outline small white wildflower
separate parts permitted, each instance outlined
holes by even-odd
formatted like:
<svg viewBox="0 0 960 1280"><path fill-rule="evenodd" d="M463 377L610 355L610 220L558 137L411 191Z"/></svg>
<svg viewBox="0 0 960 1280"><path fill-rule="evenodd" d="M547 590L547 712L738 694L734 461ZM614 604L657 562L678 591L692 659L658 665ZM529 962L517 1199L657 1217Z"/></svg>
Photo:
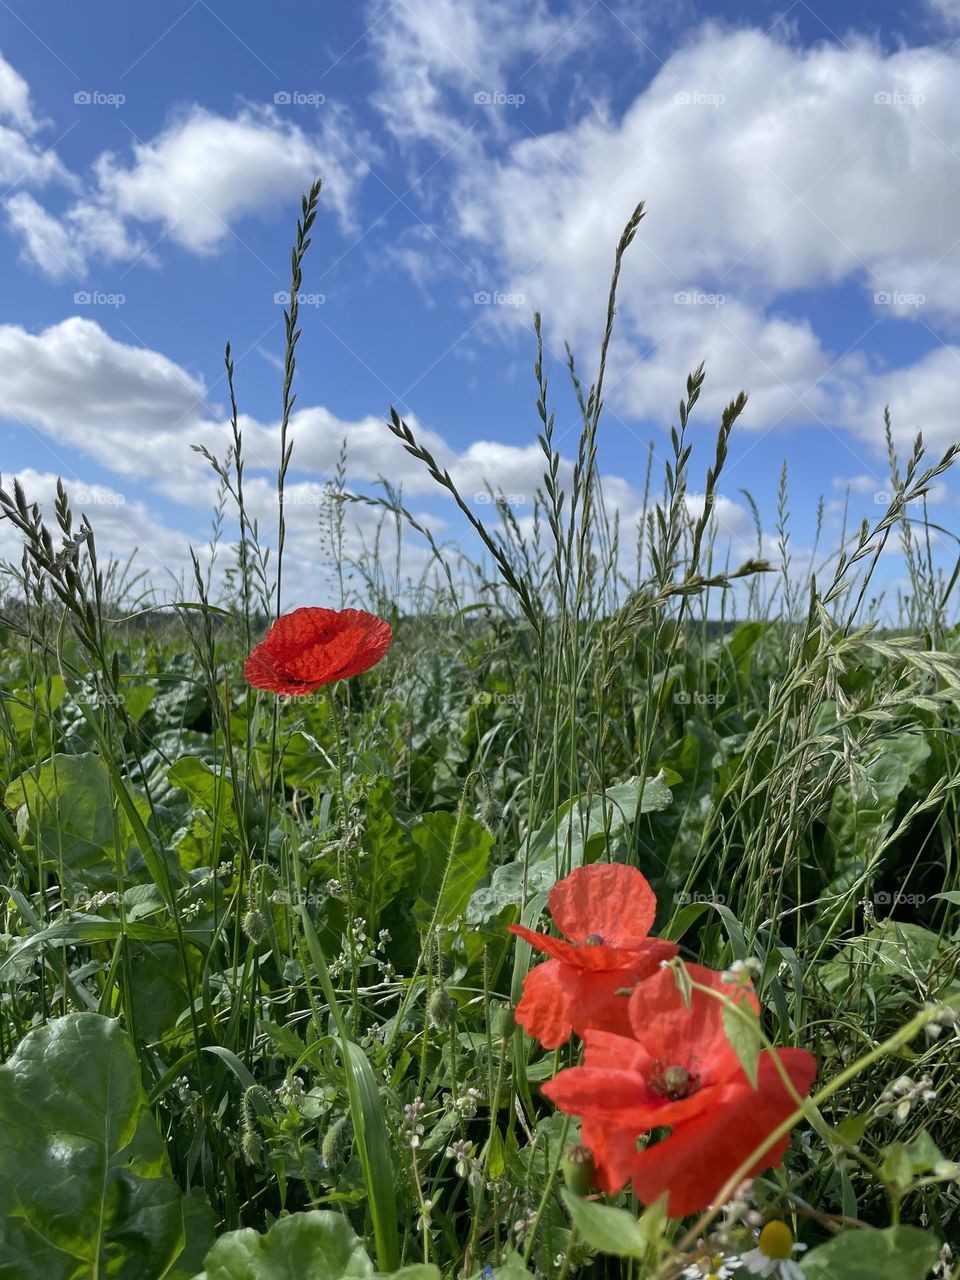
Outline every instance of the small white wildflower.
<svg viewBox="0 0 960 1280"><path fill-rule="evenodd" d="M722 979L725 983L743 986L750 985L754 978L760 976L762 972L762 966L759 960L753 956L748 958L735 960L728 969L723 972Z"/></svg>
<svg viewBox="0 0 960 1280"><path fill-rule="evenodd" d="M465 1178L469 1176L476 1166L476 1161L474 1157L475 1144L466 1140L459 1140L452 1143L446 1148L445 1155L455 1161L455 1168L458 1175Z"/></svg>
<svg viewBox="0 0 960 1280"><path fill-rule="evenodd" d="M700 1259L688 1267L681 1273L684 1280L727 1280L734 1276L739 1260L735 1256L727 1257L718 1253L713 1253Z"/></svg>
<svg viewBox="0 0 960 1280"><path fill-rule="evenodd" d="M410 1146L415 1149L419 1147L421 1138L425 1130L420 1118L426 1106L418 1095L412 1102L405 1105L403 1114L405 1127L407 1131L407 1139Z"/></svg>
<svg viewBox="0 0 960 1280"><path fill-rule="evenodd" d="M792 1232L785 1222L773 1220L766 1224L759 1233L757 1247L742 1255L741 1264L750 1274L782 1280L804 1280L804 1275L798 1263L793 1260L793 1256L806 1250L806 1245L795 1243Z"/></svg>
<svg viewBox="0 0 960 1280"><path fill-rule="evenodd" d="M881 1096L881 1101L874 1109L874 1114L879 1118L891 1116L896 1124L903 1124L915 1106L932 1102L936 1099L937 1093L933 1087L933 1079L925 1073L917 1082L905 1075L898 1078Z"/></svg>
<svg viewBox="0 0 960 1280"><path fill-rule="evenodd" d="M297 1074L284 1079L276 1091L277 1097L284 1103L296 1107L302 1102L305 1096L305 1091L302 1079Z"/></svg>

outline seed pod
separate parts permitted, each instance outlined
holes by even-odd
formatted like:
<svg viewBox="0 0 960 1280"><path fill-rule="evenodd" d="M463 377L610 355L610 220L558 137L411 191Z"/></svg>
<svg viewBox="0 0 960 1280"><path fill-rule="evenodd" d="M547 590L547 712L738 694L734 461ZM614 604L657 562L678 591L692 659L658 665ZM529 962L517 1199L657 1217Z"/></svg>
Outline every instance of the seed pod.
<svg viewBox="0 0 960 1280"><path fill-rule="evenodd" d="M567 1148L562 1158L561 1167L565 1184L572 1193L582 1197L588 1194L592 1186L595 1168L592 1152L578 1143Z"/></svg>

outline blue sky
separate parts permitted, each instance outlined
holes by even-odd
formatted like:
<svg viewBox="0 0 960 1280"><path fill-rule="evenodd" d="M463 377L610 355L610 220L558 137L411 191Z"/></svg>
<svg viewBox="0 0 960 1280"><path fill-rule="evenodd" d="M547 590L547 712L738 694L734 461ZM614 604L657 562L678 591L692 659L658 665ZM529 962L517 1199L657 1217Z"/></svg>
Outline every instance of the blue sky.
<svg viewBox="0 0 960 1280"><path fill-rule="evenodd" d="M214 485L190 443L225 449L223 342L233 343L253 505L270 528L284 291L298 195L319 171L326 183L304 281L290 550L303 596L324 579L317 561L317 501L345 437L351 487L368 492L384 474L452 541L463 535L454 511L380 425L390 404L399 406L472 498L489 483L514 497L522 521L538 480L531 310L542 308L561 448L574 457L578 422L558 359L568 338L588 379L593 371L615 241L635 202L649 207L625 268L600 451L609 497L629 524L637 512L647 440L662 454L687 371L706 359L708 385L694 428L696 475L709 463L719 410L743 385L752 397L735 439L716 517L735 559L755 549L743 489L750 490L771 526L781 460L788 462L796 548L808 547L820 494L835 536L847 485L855 515L879 515L874 496L887 490L881 409L889 401L902 451L922 428L934 455L959 435L953 406L960 364L960 263L955 214L960 194L960 3L703 6L592 0L380 0L351 4L169 2L144 8L103 0L96 7L11 0L0 5L0 245L6 287L0 299L0 468L47 502L58 474L74 487L104 546L122 555L134 548L159 583L206 537ZM931 495L941 524L953 525L957 490L950 479ZM903 565L891 555L883 575L895 583Z"/></svg>

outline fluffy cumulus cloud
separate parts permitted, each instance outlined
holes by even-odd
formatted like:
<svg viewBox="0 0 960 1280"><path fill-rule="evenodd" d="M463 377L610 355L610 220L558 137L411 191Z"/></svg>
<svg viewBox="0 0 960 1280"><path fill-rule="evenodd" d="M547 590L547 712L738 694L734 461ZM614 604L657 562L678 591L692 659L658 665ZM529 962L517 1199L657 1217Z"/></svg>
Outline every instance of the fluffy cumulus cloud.
<svg viewBox="0 0 960 1280"><path fill-rule="evenodd" d="M534 137L525 129L481 167L464 165L452 207L463 240L488 256L500 288L543 307L553 343L564 337L581 346L596 342L603 320L613 249L627 216L642 196L649 211L632 248L620 288L620 344L609 390L611 407L628 416L651 417L673 402L685 372L706 356L710 377L704 404L712 413L744 383L753 397L743 426L762 430L793 421L818 422L831 430L849 428L875 442L883 400L864 391L871 369L860 340L893 318L946 326L947 347L912 370L890 371L874 388L890 398L904 439L920 423L935 442L946 442L955 430L937 397L939 373L957 357L949 340L960 317L960 248L952 213L960 198L960 98L955 91L960 52L935 46L884 52L865 40L803 48L755 30L723 31L707 26L667 60L622 115L596 105L565 129ZM848 350L830 350L811 323L783 307L781 298L836 287L865 295L870 315Z"/></svg>
<svg viewBox="0 0 960 1280"><path fill-rule="evenodd" d="M54 452L66 445L82 462L64 460L62 471L75 507L91 516L101 548L123 558L140 548L139 562L159 588L189 572L189 538L158 516L148 496L199 514L210 509L216 497L216 481L191 446L198 443L222 458L230 445L230 428L204 381L159 353L117 342L91 320L72 318L34 335L15 325L0 326L0 416L43 435ZM439 491L420 463L409 456L379 417L343 420L322 406L299 408L290 422L295 446L285 502L290 558L301 581L314 582L324 572L317 531L329 502L327 482L333 477L342 445L346 442L350 483L359 491L367 490L384 476L404 490L405 500L440 539L463 534L452 512L431 502L429 512L420 508ZM495 441L475 441L460 452L449 445L442 434L412 420L418 438L451 473L464 496L483 514L489 489L505 495L522 521L544 471L540 446L517 446ZM279 423L241 419L247 470L245 494L250 514L259 520L269 542L276 518L275 469L279 446ZM755 551L750 521L744 507L724 497L717 501L713 512L720 537L740 560ZM347 555L358 556L375 541L382 511L351 503L347 523ZM629 482L614 474L604 476L605 504L629 527L639 515L643 498ZM52 512L55 475L30 471L19 475L30 498ZM413 539L404 553L404 572L416 575L428 565L428 549ZM109 471L111 484L89 483L83 479L83 457ZM0 554L11 556L15 541L9 528L0 531ZM569 485L573 465L565 456L558 475L562 485ZM687 505L694 516L702 509L702 499L692 494ZM147 501L127 497L135 488L148 491ZM389 523L380 540L385 547L394 535Z"/></svg>
<svg viewBox="0 0 960 1280"><path fill-rule="evenodd" d="M145 503L131 499L118 489L103 484L72 480L67 487L73 511L86 513L94 528L99 551L124 562L132 559L135 572L143 571L157 590L162 591L183 580L190 567L190 540L185 533L171 528ZM4 486L9 492L15 480L19 481L30 502L38 503L45 518L53 526L53 514L59 476L55 473L27 468L3 477ZM18 533L7 521L0 521L0 559L20 563L20 545ZM201 558L206 559L206 551L200 547ZM0 594L4 586L0 578Z"/></svg>
<svg viewBox="0 0 960 1280"><path fill-rule="evenodd" d="M335 212L343 225L351 225L354 194L366 166L343 136L347 126L333 107L311 134L281 115L282 107L245 107L230 118L193 106L154 138L133 143L131 156L101 153L79 195L57 214L23 191L6 200L8 224L20 240L23 256L51 277L83 276L91 260L133 260L150 254L151 246L163 238L199 255L212 252L233 236L246 216L269 216L290 206L318 174L328 183L323 206Z"/></svg>

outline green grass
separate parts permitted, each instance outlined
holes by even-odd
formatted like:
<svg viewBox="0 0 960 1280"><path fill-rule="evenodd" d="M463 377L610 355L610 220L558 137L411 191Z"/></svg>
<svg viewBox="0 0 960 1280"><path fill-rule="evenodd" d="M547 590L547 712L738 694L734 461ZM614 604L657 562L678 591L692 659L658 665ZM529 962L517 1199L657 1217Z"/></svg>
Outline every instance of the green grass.
<svg viewBox="0 0 960 1280"><path fill-rule="evenodd" d="M744 396L730 400L704 480L690 481L692 431L704 370L688 378L662 482L648 472L640 527L626 530L605 503L596 454L618 273L643 215L638 208L617 248L603 351L591 385L569 366L583 422L572 486L563 493L537 318L533 383L544 463L530 532L497 493L480 518L397 414L386 425L460 506L477 539L478 563L441 546L388 486L375 498L352 495L345 457L322 526L339 598L317 604L362 604L392 621L397 639L381 666L324 694L287 702L245 687L241 662L277 610L283 547L269 557L243 504L243 444L234 402L232 448L219 460L222 586L197 571L192 596L165 610L144 599L142 581L97 557L95 533L61 493L51 527L17 486L0 492L0 511L23 535L25 560L6 569L0 657L0 1114L13 1137L0 1150L0 1277L172 1277L274 1275L286 1263L320 1279L430 1263L444 1276L562 1274L668 1280L693 1264L697 1238L722 1229L723 1215L693 1224L643 1217L626 1194L610 1218L562 1195L561 1161L576 1128L553 1110L538 1085L579 1055L575 1044L547 1053L513 1027L509 1013L533 958L506 926L541 919L548 887L579 862L613 859L640 867L658 893L657 933L679 942L683 957L718 968L755 956L766 1036L817 1054L819 1107L798 1123L784 1166L755 1180L752 1212L792 1223L813 1278L922 1280L960 1217L953 1157L960 1153L957 1037L951 1025L924 1028L924 1010L960 1001L958 657L954 574L939 567L922 493L954 458L893 457L890 508L816 556L816 576L792 559L785 480L776 532L780 563L729 564L710 515ZM430 551L430 570L408 583L384 554L351 566L343 542L350 501L375 502L385 529ZM893 602L873 591L882 548L900 540L913 585ZM278 508L295 441L288 435L298 328L289 316ZM303 201L290 296L299 289L319 187ZM729 1220L721 1244L749 1248L749 1226ZM84 1131L89 1107L108 1120L108 1139ZM687 486L707 494L702 518L688 514ZM930 1084L883 1099L900 1076Z"/></svg>

